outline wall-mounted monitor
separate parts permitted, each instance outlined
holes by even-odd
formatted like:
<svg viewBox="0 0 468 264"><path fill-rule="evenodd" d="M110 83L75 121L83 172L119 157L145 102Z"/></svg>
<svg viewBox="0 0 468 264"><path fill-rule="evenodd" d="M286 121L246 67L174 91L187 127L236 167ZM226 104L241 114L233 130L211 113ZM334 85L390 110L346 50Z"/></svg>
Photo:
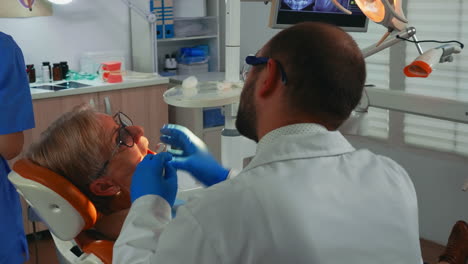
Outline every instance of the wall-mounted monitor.
<svg viewBox="0 0 468 264"><path fill-rule="evenodd" d="M302 22L310 21L323 22L336 25L347 31L362 32L366 32L367 30L368 19L359 8L354 0L338 0L342 6L353 12L351 15L345 14L334 5L331 0L273 0L270 15L270 27L275 28L284 28Z"/></svg>

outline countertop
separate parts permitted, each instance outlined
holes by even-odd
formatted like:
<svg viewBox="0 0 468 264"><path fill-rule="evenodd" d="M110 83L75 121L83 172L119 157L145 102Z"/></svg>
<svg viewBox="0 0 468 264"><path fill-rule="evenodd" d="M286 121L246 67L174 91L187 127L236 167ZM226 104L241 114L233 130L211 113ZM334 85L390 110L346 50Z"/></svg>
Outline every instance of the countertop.
<svg viewBox="0 0 468 264"><path fill-rule="evenodd" d="M81 80L73 81L89 85L91 86L79 88L72 88L61 90L55 91L40 89L41 85L53 85L59 83L66 81L65 80L48 83L36 83L30 84L31 89L32 99L40 99L73 95L107 91L124 89L156 85L165 84L169 84L169 78L165 77L155 76L156 77L141 79L130 79L124 77L124 81L120 83L106 83L99 79L93 80Z"/></svg>
<svg viewBox="0 0 468 264"><path fill-rule="evenodd" d="M65 80L47 83L34 83L30 84L31 89L32 99L40 99L65 96L99 92L132 88L171 83L176 84L181 84L184 79L188 77L188 75L163 77L155 75L153 78L133 79L125 77L123 83L106 83L99 79L91 80L74 80L72 81L89 85L89 87L73 88L55 91L50 90L40 89L40 86L47 85L53 85L58 83L65 82ZM223 81L225 77L225 72L209 72L207 73L195 74L200 81Z"/></svg>

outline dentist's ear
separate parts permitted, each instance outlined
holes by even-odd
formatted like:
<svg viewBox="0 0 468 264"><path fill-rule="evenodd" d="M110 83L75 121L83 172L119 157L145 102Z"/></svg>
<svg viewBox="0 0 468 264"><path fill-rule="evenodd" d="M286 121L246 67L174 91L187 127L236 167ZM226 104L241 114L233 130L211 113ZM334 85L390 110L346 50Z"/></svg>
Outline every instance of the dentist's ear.
<svg viewBox="0 0 468 264"><path fill-rule="evenodd" d="M267 63L266 68L267 73L265 81L264 81L262 86L258 89L258 93L260 97L267 97L274 93L274 92L277 87L277 85L276 85L278 81L281 82L280 78L281 74L279 68L278 63L272 59L269 59Z"/></svg>
<svg viewBox="0 0 468 264"><path fill-rule="evenodd" d="M105 177L101 178L99 178L95 180L91 183L89 187L91 192L95 195L100 196L111 196L115 195L121 191L121 190L120 186L116 184L113 180Z"/></svg>

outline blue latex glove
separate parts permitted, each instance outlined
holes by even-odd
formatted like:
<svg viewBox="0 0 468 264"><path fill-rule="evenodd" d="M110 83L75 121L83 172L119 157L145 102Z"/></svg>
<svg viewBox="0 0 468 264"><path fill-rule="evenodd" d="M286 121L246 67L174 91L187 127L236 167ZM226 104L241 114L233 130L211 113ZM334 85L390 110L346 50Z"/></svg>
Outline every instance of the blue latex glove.
<svg viewBox="0 0 468 264"><path fill-rule="evenodd" d="M203 141L196 136L188 129L179 125L169 124L160 129L162 136L160 137L161 141L174 147L181 149L182 153L171 151L175 157L170 163L174 168L183 170L189 172L200 182L207 186L213 185L225 180L230 171L221 166L209 152Z"/></svg>
<svg viewBox="0 0 468 264"><path fill-rule="evenodd" d="M151 194L158 195L165 199L169 204L172 207L175 201L177 190L177 174L175 169L169 163L172 158L172 154L165 152L156 155L148 154L138 165L133 175L130 190L130 194L132 203L137 199L142 196Z"/></svg>

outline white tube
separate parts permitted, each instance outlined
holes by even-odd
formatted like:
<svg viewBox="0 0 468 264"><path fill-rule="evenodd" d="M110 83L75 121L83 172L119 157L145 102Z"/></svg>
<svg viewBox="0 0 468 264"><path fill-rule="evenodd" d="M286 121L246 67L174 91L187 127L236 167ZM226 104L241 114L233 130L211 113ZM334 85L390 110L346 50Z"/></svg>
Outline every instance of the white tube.
<svg viewBox="0 0 468 264"><path fill-rule="evenodd" d="M226 0L226 51L225 68L226 72L225 79L228 81L235 82L239 81L239 76L240 66L239 62L240 52L240 0Z"/></svg>
<svg viewBox="0 0 468 264"><path fill-rule="evenodd" d="M226 53L225 51L226 56L225 60L226 64L225 69L225 77L226 81L231 82L238 82L240 77L240 64L239 60L240 56L240 48L239 46L235 47L230 46L226 46Z"/></svg>

